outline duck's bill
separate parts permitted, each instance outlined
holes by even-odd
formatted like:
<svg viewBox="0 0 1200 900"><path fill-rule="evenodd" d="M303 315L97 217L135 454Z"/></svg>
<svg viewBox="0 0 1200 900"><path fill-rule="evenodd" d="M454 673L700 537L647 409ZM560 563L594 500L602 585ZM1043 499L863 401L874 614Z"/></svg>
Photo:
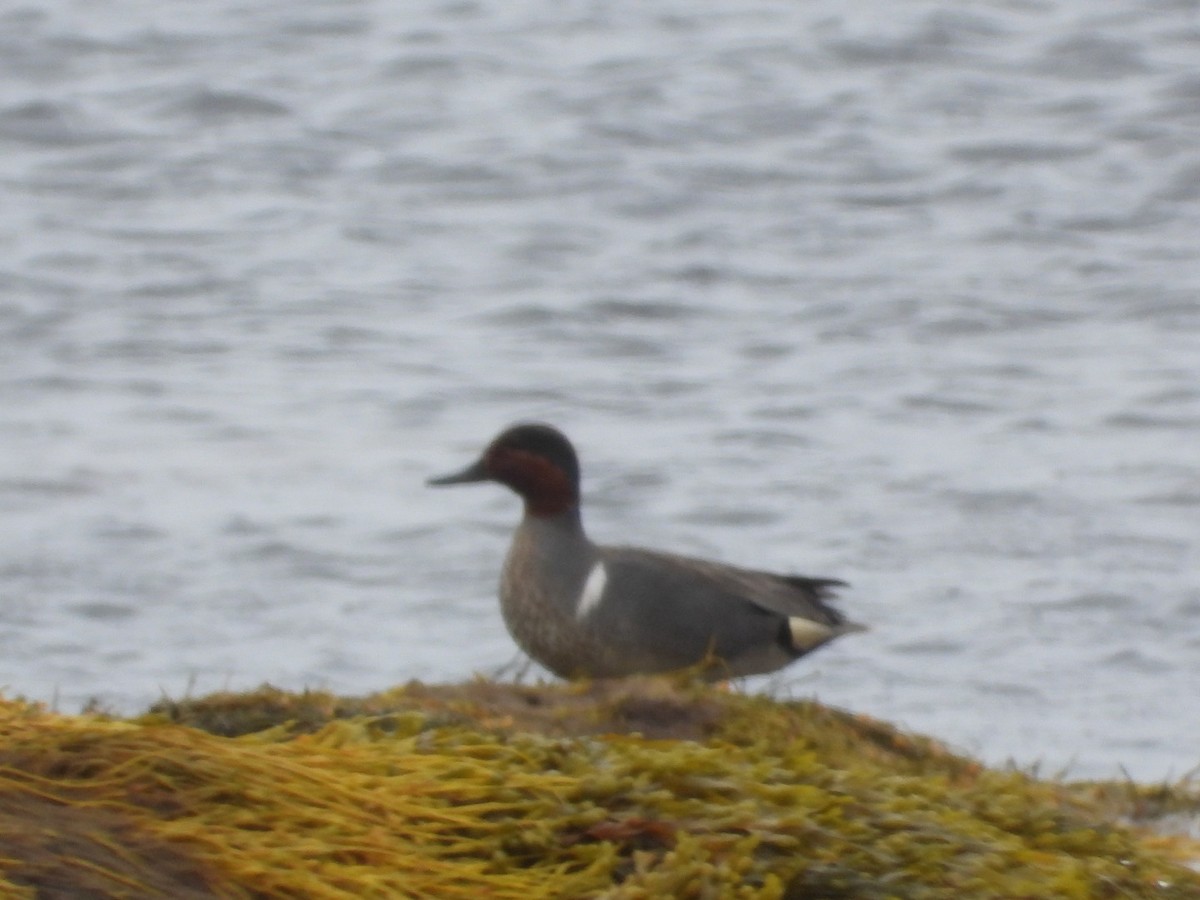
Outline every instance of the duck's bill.
<svg viewBox="0 0 1200 900"><path fill-rule="evenodd" d="M466 468L458 472L438 477L428 479L426 484L430 486L440 486L484 481L491 479L483 460L479 460Z"/></svg>

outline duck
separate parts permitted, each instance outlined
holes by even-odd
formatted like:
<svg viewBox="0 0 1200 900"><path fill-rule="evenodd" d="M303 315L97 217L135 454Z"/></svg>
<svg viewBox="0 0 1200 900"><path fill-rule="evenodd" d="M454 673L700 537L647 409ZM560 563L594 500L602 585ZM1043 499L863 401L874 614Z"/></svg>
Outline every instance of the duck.
<svg viewBox="0 0 1200 900"><path fill-rule="evenodd" d="M462 470L426 481L434 487L490 482L507 486L523 500L524 512L515 532L500 576L499 597L502 618L515 643L536 662L563 679L598 679L660 674L693 669L710 681L773 673L844 634L866 629L848 619L829 602L847 583L839 579L776 574L683 555L634 547L595 544L584 530L581 512L581 469L574 445L558 428L537 421L511 425L494 438L475 461Z"/></svg>

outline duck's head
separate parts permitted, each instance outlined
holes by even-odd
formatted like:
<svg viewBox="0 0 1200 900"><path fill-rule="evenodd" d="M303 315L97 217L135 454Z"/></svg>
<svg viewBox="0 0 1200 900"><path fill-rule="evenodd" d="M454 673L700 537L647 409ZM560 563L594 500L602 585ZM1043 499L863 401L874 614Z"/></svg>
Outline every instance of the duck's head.
<svg viewBox="0 0 1200 900"><path fill-rule="evenodd" d="M576 453L571 443L561 432L549 425L538 423L521 423L506 429L489 444L478 460L459 472L427 480L427 485L438 486L489 481L499 482L509 487L525 500L527 514L539 516L553 516L577 506L579 502L580 471Z"/></svg>

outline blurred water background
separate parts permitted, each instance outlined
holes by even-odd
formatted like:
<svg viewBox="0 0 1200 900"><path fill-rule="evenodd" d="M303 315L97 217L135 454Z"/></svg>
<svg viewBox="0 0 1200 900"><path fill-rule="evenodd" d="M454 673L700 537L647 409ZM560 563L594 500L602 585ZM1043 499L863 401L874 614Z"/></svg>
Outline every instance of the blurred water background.
<svg viewBox="0 0 1200 900"><path fill-rule="evenodd" d="M587 525L594 536L852 582L841 608L873 627L748 688L814 697L936 735L985 759L1088 777L1175 778L1200 763L1200 11L1196 0L909 2L409 0L171 3L57 1L0 5L0 686L73 712L90 699L132 713L158 698L262 683L363 693L410 679L462 680L512 659L493 592L518 502L500 488L430 492L423 479L466 464L502 425L529 418L553 421L574 438L584 460Z"/></svg>

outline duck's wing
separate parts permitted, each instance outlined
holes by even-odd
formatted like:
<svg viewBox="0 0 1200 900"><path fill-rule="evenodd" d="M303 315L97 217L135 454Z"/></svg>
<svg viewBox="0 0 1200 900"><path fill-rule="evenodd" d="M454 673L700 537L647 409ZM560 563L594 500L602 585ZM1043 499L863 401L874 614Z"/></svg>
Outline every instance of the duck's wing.
<svg viewBox="0 0 1200 900"><path fill-rule="evenodd" d="M602 572L600 595L593 604L580 603L589 626L619 637L625 654L644 653L661 671L671 666L660 665L665 658L682 668L712 655L726 661L734 675L769 673L846 632L860 629L825 601L841 581L776 575L683 556L626 547L599 547L596 571Z"/></svg>
<svg viewBox="0 0 1200 900"><path fill-rule="evenodd" d="M840 633L845 630L861 630L865 627L849 622L842 613L829 603L839 588L848 587L847 583L838 579L779 574L727 565L703 559L626 547L605 548L614 560L624 560L630 563L670 569L711 588L713 592L729 598L729 602L741 601L789 619L799 617L836 629Z"/></svg>

